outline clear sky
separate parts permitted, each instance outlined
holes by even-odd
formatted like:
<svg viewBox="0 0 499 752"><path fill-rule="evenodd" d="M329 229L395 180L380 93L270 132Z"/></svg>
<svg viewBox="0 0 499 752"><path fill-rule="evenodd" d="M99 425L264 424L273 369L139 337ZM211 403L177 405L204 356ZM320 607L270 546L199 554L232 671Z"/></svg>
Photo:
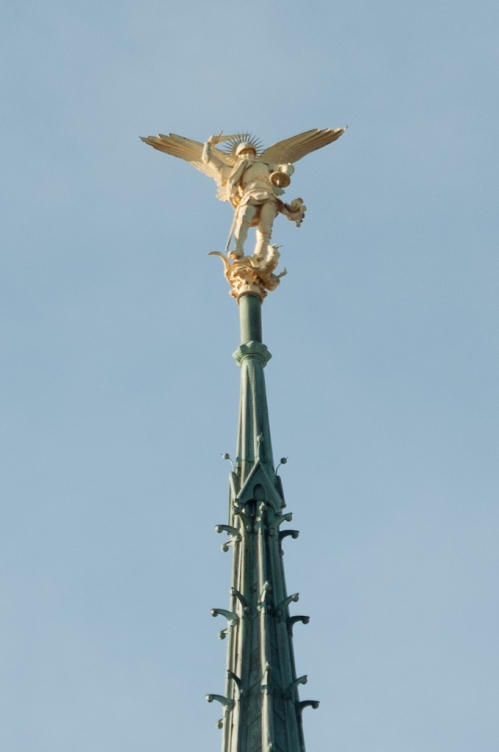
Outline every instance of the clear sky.
<svg viewBox="0 0 499 752"><path fill-rule="evenodd" d="M125 0L118 3L21 0L3 6L0 36L2 68L0 273L2 505L0 582L2 591L1 748L7 752L141 752L219 750L218 710L205 702L204 693L224 691L225 647L209 609L227 605L231 554L222 554L214 525L226 521L228 465L219 454L235 450L239 373L231 355L238 344L238 313L218 261L206 254L224 248L231 220L230 207L215 200L215 185L191 166L144 146L138 136L174 132L202 141L218 131L251 130L267 145L308 128L350 126L341 140L299 162L287 196L304 198L309 210L300 230L280 216L273 232L289 274L264 304L264 339L274 357L266 369L275 457L290 456L281 476L300 539L287 541L285 560L289 590L301 595L296 612L311 615L310 625L296 629L297 671L310 677L301 697L321 700L320 708L303 715L308 752L495 752L499 749L498 690L498 300L497 207L499 10L496 2L451 0L326 2Z"/></svg>

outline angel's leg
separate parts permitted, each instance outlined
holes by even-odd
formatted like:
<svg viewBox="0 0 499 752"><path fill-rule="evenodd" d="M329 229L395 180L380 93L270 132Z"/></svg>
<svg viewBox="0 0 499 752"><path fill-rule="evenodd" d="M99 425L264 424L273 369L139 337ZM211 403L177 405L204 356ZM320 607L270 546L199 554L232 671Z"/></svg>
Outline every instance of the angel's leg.
<svg viewBox="0 0 499 752"><path fill-rule="evenodd" d="M273 222L277 214L277 202L271 201L266 201L261 207L258 225L256 233L257 240L254 252L254 255L261 259L265 254L271 238Z"/></svg>
<svg viewBox="0 0 499 752"><path fill-rule="evenodd" d="M230 255L234 257L240 257L244 256L244 245L247 238L249 228L257 212L258 207L247 204L237 209L236 223L234 231L235 247Z"/></svg>

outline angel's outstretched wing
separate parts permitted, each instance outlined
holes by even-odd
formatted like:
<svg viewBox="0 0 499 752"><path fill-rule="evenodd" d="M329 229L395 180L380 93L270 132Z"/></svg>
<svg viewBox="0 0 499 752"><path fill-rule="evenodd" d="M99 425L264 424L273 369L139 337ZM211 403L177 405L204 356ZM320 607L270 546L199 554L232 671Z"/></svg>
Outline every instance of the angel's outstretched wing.
<svg viewBox="0 0 499 752"><path fill-rule="evenodd" d="M276 143L269 147L258 156L258 160L273 164L279 164L294 163L313 151L321 148L336 140L345 132L346 128L342 128L332 129L328 128L326 129L313 129Z"/></svg>
<svg viewBox="0 0 499 752"><path fill-rule="evenodd" d="M203 144L199 142L174 134L165 135L161 134L157 136L141 137L141 140L158 150L182 159L191 163L194 167L215 180L220 189L223 180L221 172L213 163L206 163L202 161ZM227 154L212 146L212 154L230 170L233 166L233 162Z"/></svg>

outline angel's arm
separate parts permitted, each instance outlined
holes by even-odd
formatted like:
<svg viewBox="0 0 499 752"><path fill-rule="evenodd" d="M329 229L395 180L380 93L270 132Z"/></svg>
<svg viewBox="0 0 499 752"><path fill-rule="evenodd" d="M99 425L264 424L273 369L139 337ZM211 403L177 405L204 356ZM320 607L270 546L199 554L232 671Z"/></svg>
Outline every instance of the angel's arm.
<svg viewBox="0 0 499 752"><path fill-rule="evenodd" d="M221 173L226 166L218 157L213 154L212 147L216 142L216 137L211 136L204 145L202 155L202 160L204 164L212 166Z"/></svg>

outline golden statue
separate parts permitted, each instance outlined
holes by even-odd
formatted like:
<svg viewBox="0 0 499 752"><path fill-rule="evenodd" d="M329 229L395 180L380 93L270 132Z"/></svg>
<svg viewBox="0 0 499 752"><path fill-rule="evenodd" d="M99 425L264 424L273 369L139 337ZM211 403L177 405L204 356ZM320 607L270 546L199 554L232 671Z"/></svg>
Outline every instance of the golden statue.
<svg viewBox="0 0 499 752"><path fill-rule="evenodd" d="M329 129L312 129L279 142L263 150L259 140L247 133L228 136L212 135L204 144L173 134L144 137L143 141L158 150L187 161L216 181L218 187L217 196L221 201L230 201L235 212L226 250L230 257L238 262L244 260L244 264L258 276L262 271L262 290L272 289L279 284L279 277L272 274L272 288L264 280L264 268L275 269L279 256L276 246L270 246L273 222L279 212L300 226L307 208L300 197L286 204L280 197L291 182L291 177L294 171L293 163L310 153L335 141L345 132L345 128ZM256 243L252 257L245 257L244 248L250 226L256 226ZM225 143L221 149L216 147L221 143ZM229 249L233 237L234 247Z"/></svg>

